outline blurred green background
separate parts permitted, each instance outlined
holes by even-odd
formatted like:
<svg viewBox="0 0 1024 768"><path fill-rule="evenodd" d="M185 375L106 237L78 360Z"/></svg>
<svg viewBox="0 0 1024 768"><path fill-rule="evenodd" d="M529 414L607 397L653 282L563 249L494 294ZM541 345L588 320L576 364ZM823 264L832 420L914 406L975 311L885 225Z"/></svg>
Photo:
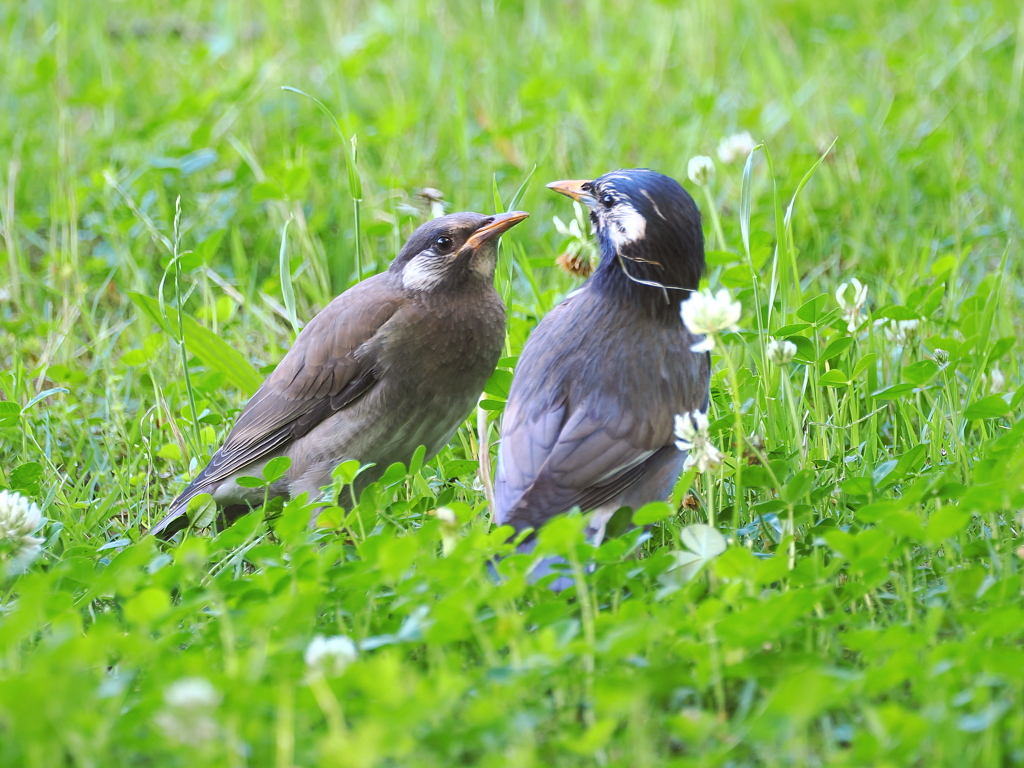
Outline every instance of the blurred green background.
<svg viewBox="0 0 1024 768"><path fill-rule="evenodd" d="M711 153L721 136L746 128L773 151L779 186L787 191L837 136L835 152L818 175L799 236L802 264L811 273L868 268L898 291L940 250L974 248L979 273L1002 251L993 234L1019 235L1021 200L1014 160L1020 153L1021 54L1015 30L1020 10L1016 3L836 3L416 2L27 2L3 4L0 137L7 182L5 235L33 299L44 288L81 299L87 282L111 270L119 288L153 288L158 251L104 175L109 174L163 230L169 229L175 195L182 195L187 248L225 231L224 241L204 255L212 266L244 284L274 267L283 216L297 215L302 256L311 263L309 290L318 302L348 286L355 237L342 148L330 124L308 100L279 88L297 87L323 100L358 139L365 214L363 237L373 263L384 265L413 225L401 207L420 186L440 187L453 209L491 209L493 180L507 199L537 166L522 204L534 213L530 257L551 255L549 214L567 208L541 185L553 178L594 176L617 167L646 165L682 179L690 155ZM717 184L725 205L734 205L737 174L722 168Z"/></svg>
<svg viewBox="0 0 1024 768"><path fill-rule="evenodd" d="M48 519L46 553L27 575L0 581L0 765L686 765L1024 765L1021 557L1021 366L1024 13L1019 3L770 0L663 2L216 0L6 0L0 9L0 483L37 499ZM383 269L428 211L417 191L440 188L450 210L494 211L516 196L532 217L505 237L497 284L511 307L507 358L490 386L492 440L515 358L535 324L576 282L553 265L565 245L551 218L571 219L571 205L542 185L630 166L649 166L682 180L704 210L711 286L730 288L745 306L744 332L727 337L740 369L730 380L716 358L713 437L728 454L734 428L759 438L786 488L775 487L753 460L738 492L731 467L697 481L699 504L663 511L649 541L635 533L602 547L589 588L557 596L517 578L499 587L481 575L505 537L490 530L476 473L478 444L467 426L432 464L383 489L360 510L374 536L311 538L297 509L269 535L258 519L165 549L139 537L225 435L255 373L236 366L215 346L187 361L198 403L189 405L174 327L161 328L134 293L177 303L259 371L277 362L294 337L281 273L281 235L300 322L355 282L357 242L364 275ZM750 267L741 237L743 163L721 163L707 191L685 181L688 160L744 129L766 145L750 165ZM712 508L732 544L716 565L685 584L669 569L683 524L707 519ZM874 320L925 318L914 341L900 344L869 326L855 339L836 312L835 287L855 276L869 286ZM315 633L350 635L363 645L359 662L324 686L312 682L301 654ZM774 327L802 346L789 369L769 369L751 312L776 274ZM312 101L285 86L321 99L357 144L361 226L357 228L344 140ZM199 676L213 682L216 700L184 713L167 697L178 680ZM450 530L428 513L442 503L457 509L459 525ZM185 256L178 288L169 266L175 246ZM835 144L792 204L801 180L835 140ZM710 227L710 211L721 216L723 243Z"/></svg>

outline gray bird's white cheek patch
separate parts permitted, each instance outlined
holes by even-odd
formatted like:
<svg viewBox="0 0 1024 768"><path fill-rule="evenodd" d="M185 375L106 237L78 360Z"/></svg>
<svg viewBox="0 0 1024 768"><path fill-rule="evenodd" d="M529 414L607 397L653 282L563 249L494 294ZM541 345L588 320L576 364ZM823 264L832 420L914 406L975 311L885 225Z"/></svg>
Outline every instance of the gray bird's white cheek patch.
<svg viewBox="0 0 1024 768"><path fill-rule="evenodd" d="M446 260L434 256L418 255L408 262L402 271L402 281L405 288L411 290L429 291L437 287L444 279L448 264Z"/></svg>
<svg viewBox="0 0 1024 768"><path fill-rule="evenodd" d="M646 230L646 220L640 213L630 206L620 203L620 210L616 210L609 218L606 224L610 238L617 249L644 238Z"/></svg>

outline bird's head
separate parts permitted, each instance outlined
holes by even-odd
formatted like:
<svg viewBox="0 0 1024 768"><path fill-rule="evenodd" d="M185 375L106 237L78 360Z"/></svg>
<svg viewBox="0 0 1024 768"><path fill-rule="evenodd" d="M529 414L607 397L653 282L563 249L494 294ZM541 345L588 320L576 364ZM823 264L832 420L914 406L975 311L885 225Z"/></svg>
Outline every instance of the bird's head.
<svg viewBox="0 0 1024 768"><path fill-rule="evenodd" d="M468 280L484 280L489 283L493 280L497 255L497 243L500 235L530 215L520 211L488 216L470 212L454 213L436 218L422 225L414 232L390 267L390 271L398 275L404 287L411 291L434 292L461 285Z"/></svg>
<svg viewBox="0 0 1024 768"><path fill-rule="evenodd" d="M601 248L601 271L620 269L631 279L669 288L697 289L704 266L704 247L700 213L692 197L672 178L648 169L629 169L611 172L593 180L556 181L547 185L550 189L573 198L588 207Z"/></svg>

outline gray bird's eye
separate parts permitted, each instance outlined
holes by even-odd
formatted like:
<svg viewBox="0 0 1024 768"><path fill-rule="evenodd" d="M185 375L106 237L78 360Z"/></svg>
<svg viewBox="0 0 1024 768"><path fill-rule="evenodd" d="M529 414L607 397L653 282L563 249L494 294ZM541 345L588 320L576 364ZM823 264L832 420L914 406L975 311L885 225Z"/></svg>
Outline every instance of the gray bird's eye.
<svg viewBox="0 0 1024 768"><path fill-rule="evenodd" d="M453 246L454 242L452 238L448 236L442 235L435 240L435 245L438 250L442 252L449 251Z"/></svg>
<svg viewBox="0 0 1024 768"><path fill-rule="evenodd" d="M602 205L606 208L610 208L614 206L616 201L614 197L610 194L605 193L601 198L600 201Z"/></svg>

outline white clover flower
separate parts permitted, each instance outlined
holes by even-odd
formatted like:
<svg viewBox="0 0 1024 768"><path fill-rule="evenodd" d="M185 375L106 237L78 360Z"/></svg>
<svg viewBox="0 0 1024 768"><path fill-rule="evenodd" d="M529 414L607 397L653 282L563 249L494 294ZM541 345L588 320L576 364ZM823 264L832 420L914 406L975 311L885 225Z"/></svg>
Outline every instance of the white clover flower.
<svg viewBox="0 0 1024 768"><path fill-rule="evenodd" d="M689 180L699 186L705 186L712 180L715 174L715 165L713 159L707 156L699 155L691 158L688 163L687 172Z"/></svg>
<svg viewBox="0 0 1024 768"><path fill-rule="evenodd" d="M679 450L688 452L684 465L684 471L695 465L699 473L704 473L711 469L717 468L722 462L722 454L710 441L708 436L709 422L706 413L694 411L690 413L675 415L675 426L676 446Z"/></svg>
<svg viewBox="0 0 1024 768"><path fill-rule="evenodd" d="M583 236L580 222L582 219L582 209L577 201L573 201L574 212L575 216L567 225L559 216L553 216L552 221L557 231L564 237L570 237L582 240Z"/></svg>
<svg viewBox="0 0 1024 768"><path fill-rule="evenodd" d="M586 278L592 273L597 260L597 246L591 238L583 233L587 219L580 204L574 201L573 205L575 217L566 224L557 216L553 216L553 223L557 231L564 237L569 239L564 252L557 257L556 264L566 272L573 275Z"/></svg>
<svg viewBox="0 0 1024 768"><path fill-rule="evenodd" d="M207 679L200 677L190 677L178 680L169 686L164 693L165 709L156 715L155 721L168 738L184 744L194 744L214 741L218 734L218 725L211 712L220 703L221 697L217 690Z"/></svg>
<svg viewBox="0 0 1024 768"><path fill-rule="evenodd" d="M858 279L854 278L848 283L844 282L838 288L835 295L837 302L843 311L844 317L848 321L847 329L851 334L859 327L861 310L866 302L868 290ZM851 301L846 299L847 287L852 284L853 294Z"/></svg>
<svg viewBox="0 0 1024 768"><path fill-rule="evenodd" d="M15 575L24 571L41 553L44 539L34 535L44 523L39 506L23 495L14 491L0 491L0 563L9 575Z"/></svg>
<svg viewBox="0 0 1024 768"><path fill-rule="evenodd" d="M948 351L943 349L935 349L932 355L933 359L940 367L944 367L950 361L950 355Z"/></svg>
<svg viewBox="0 0 1024 768"><path fill-rule="evenodd" d="M338 676L358 657L358 650L354 641L346 636L336 636L326 637L317 634L307 646L304 656L307 667L326 676Z"/></svg>
<svg viewBox="0 0 1024 768"><path fill-rule="evenodd" d="M733 301L728 291L723 289L714 294L709 290L691 293L688 299L681 303L680 314L687 329L694 334L706 334L705 338L690 347L693 352L709 351L715 348L711 334L726 330L736 330L742 313L742 307L739 302Z"/></svg>
<svg viewBox="0 0 1024 768"><path fill-rule="evenodd" d="M457 545L458 541L458 520L453 510L447 507L439 507L431 513L438 519L441 524L442 549L444 556L450 555Z"/></svg>
<svg viewBox="0 0 1024 768"><path fill-rule="evenodd" d="M164 693L164 702L171 708L186 710L193 710L213 708L220 703L220 695L211 682L205 678L199 677L181 678L169 686Z"/></svg>
<svg viewBox="0 0 1024 768"><path fill-rule="evenodd" d="M579 221L579 217L572 219L567 226L558 216L553 216L553 223L557 231L565 237L570 237L578 240L582 240L586 239L582 232ZM573 205L579 207L578 203L574 202Z"/></svg>
<svg viewBox="0 0 1024 768"><path fill-rule="evenodd" d="M882 320L883 328L886 338L900 346L906 346L908 342L916 336L921 322L918 318L910 320Z"/></svg>
<svg viewBox="0 0 1024 768"><path fill-rule="evenodd" d="M797 347L793 342L786 340L773 339L767 344L766 354L768 359L773 365L781 367L789 364L794 358L797 351Z"/></svg>
<svg viewBox="0 0 1024 768"><path fill-rule="evenodd" d="M756 145L751 135L747 130L724 138L720 141L717 150L718 159L722 162L728 164L741 160L745 160L751 153Z"/></svg>
<svg viewBox="0 0 1024 768"><path fill-rule="evenodd" d="M436 518L443 524L449 526L454 526L458 524L458 521L454 511L447 507L438 507L433 513Z"/></svg>
<svg viewBox="0 0 1024 768"><path fill-rule="evenodd" d="M982 386L985 389L991 394L998 394L1004 391L1005 385L1005 377L999 368L994 368L990 374L982 374L981 380Z"/></svg>

